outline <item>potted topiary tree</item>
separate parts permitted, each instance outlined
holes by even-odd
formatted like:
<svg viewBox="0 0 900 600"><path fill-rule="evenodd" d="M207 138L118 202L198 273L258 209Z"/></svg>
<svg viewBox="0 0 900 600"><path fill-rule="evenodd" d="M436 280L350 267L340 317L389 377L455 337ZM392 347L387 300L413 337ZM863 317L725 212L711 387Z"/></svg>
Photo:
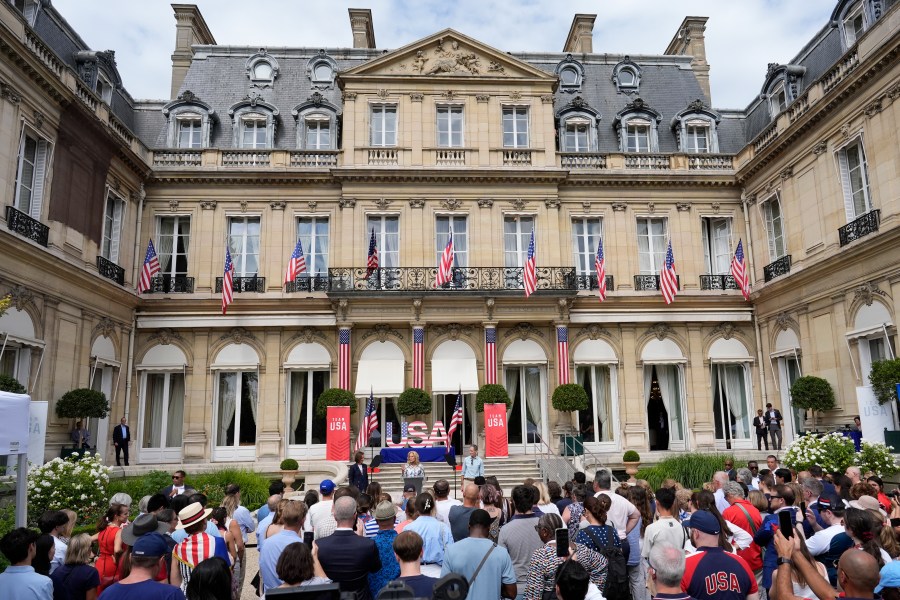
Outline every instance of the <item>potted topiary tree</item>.
<svg viewBox="0 0 900 600"><path fill-rule="evenodd" d="M280 462L280 468L282 475L282 481L285 486L284 492L288 493L293 492L292 486L295 481L299 468L298 462L292 458L286 458Z"/></svg>
<svg viewBox="0 0 900 600"><path fill-rule="evenodd" d="M898 385L900 385L900 357L889 360L876 361L872 363L869 379L874 394L880 405L898 401ZM885 428L885 443L896 448L900 448L900 431Z"/></svg>
<svg viewBox="0 0 900 600"><path fill-rule="evenodd" d="M14 378L4 374L0 374L0 391L3 391L18 394L25 394L26 390L24 386Z"/></svg>
<svg viewBox="0 0 900 600"><path fill-rule="evenodd" d="M397 411L401 417L411 417L415 420L415 416L429 414L432 412L432 401L430 396L423 389L412 387L404 390L398 398ZM416 438L409 440L417 443L422 442L420 438Z"/></svg>
<svg viewBox="0 0 900 600"><path fill-rule="evenodd" d="M77 388L66 393L57 401L55 410L58 417L67 418L84 421L89 418L101 419L106 417L110 408L104 393L88 388ZM72 454L72 450L63 447L61 455L65 456ZM81 449L76 447L76 451Z"/></svg>
<svg viewBox="0 0 900 600"><path fill-rule="evenodd" d="M322 392L319 397L316 404L316 413L318 417L323 418L327 417L327 408L330 406L349 406L352 415L357 411L357 401L355 396L349 391L338 388L331 388Z"/></svg>
<svg viewBox="0 0 900 600"><path fill-rule="evenodd" d="M484 384L479 390L476 395L476 403L475 407L477 413L483 413L485 404L505 403L509 408L512 404L512 400L504 387L498 384Z"/></svg>
<svg viewBox="0 0 900 600"><path fill-rule="evenodd" d="M626 468L626 472L630 477L629 482L633 483L636 481L635 477L638 472L640 463L640 456L635 450L627 450L623 456L623 463Z"/></svg>
<svg viewBox="0 0 900 600"><path fill-rule="evenodd" d="M554 409L567 415L565 420L560 423L561 443L563 447L563 456L583 455L583 439L581 435L573 435L572 414L576 411L587 410L589 399L583 386L569 383L557 386L552 395L552 405Z"/></svg>
<svg viewBox="0 0 900 600"><path fill-rule="evenodd" d="M791 401L794 406L811 411L813 415L813 428L816 428L816 413L834 409L836 404L833 388L827 380L814 376L804 376L797 379L790 388Z"/></svg>

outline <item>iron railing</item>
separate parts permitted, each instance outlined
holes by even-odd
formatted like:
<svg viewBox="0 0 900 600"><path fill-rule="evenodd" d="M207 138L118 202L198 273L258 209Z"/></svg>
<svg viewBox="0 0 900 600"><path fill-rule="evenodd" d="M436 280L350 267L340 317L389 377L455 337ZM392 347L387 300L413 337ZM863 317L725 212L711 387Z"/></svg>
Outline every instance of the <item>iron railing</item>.
<svg viewBox="0 0 900 600"><path fill-rule="evenodd" d="M124 277L125 273L124 269L111 261L101 256L97 256L96 262L99 274L106 278L114 281L120 285L124 285Z"/></svg>
<svg viewBox="0 0 900 600"><path fill-rule="evenodd" d="M738 288L736 281L732 275L718 275L711 274L707 275L700 275L700 290L737 290Z"/></svg>
<svg viewBox="0 0 900 600"><path fill-rule="evenodd" d="M9 229L43 246L47 247L49 243L49 227L25 213L16 209L11 206L7 206L6 215L7 225Z"/></svg>
<svg viewBox="0 0 900 600"><path fill-rule="evenodd" d="M285 292L289 293L302 292L326 292L330 290L329 277L324 275L301 275L294 280L285 284Z"/></svg>
<svg viewBox="0 0 900 600"><path fill-rule="evenodd" d="M152 278L150 286L146 293L193 293L194 289L194 277L165 275Z"/></svg>
<svg viewBox="0 0 900 600"><path fill-rule="evenodd" d="M764 281L767 282L772 280L782 275L789 273L791 268L791 255L786 255L769 264L764 267Z"/></svg>
<svg viewBox="0 0 900 600"><path fill-rule="evenodd" d="M599 284L597 274L578 274L576 277L576 288L579 290L597 290ZM606 275L605 277L607 292L614 291L614 275Z"/></svg>
<svg viewBox="0 0 900 600"><path fill-rule="evenodd" d="M635 291L660 291L660 275L650 275L642 274L634 276L634 287ZM680 276L676 276L676 286L680 291Z"/></svg>
<svg viewBox="0 0 900 600"><path fill-rule="evenodd" d="M862 215L853 221L838 229L840 246L844 246L858 239L870 234L878 231L880 223L880 210L876 209L868 212Z"/></svg>
<svg viewBox="0 0 900 600"><path fill-rule="evenodd" d="M437 267L404 267L369 269L362 267L358 268L329 268L330 292L353 292L378 291L382 292L409 291L425 292L430 291L495 291L524 289L524 267L460 267L452 270L450 282L437 286ZM536 272L536 291L574 291L578 289L575 267L537 267Z"/></svg>
<svg viewBox="0 0 900 600"><path fill-rule="evenodd" d="M266 277L250 276L252 277L233 277L232 291L237 293L248 292L265 292L266 286ZM215 293L222 293L223 278L217 276L215 283Z"/></svg>

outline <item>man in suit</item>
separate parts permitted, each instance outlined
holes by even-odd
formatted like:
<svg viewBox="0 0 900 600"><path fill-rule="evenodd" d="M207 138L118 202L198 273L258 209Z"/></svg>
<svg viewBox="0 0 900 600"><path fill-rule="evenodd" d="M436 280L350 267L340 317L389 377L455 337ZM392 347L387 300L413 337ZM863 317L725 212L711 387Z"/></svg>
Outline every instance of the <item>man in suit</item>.
<svg viewBox="0 0 900 600"><path fill-rule="evenodd" d="M162 489L160 493L170 498L180 494L186 494L190 488L186 488L185 481L186 473L182 470L176 470L172 476L172 484Z"/></svg>
<svg viewBox="0 0 900 600"><path fill-rule="evenodd" d="M773 408L772 404L768 403L766 406L766 412L765 414L768 425L769 432L774 450L781 450L782 440L782 431L783 417L779 410Z"/></svg>
<svg viewBox="0 0 900 600"><path fill-rule="evenodd" d="M120 421L120 425L116 426L113 431L113 442L115 447L116 461L117 466L121 466L120 459L120 454L124 453L124 458L125 466L129 466L129 453L128 446L131 440L130 429L127 424L127 419L123 416Z"/></svg>
<svg viewBox="0 0 900 600"><path fill-rule="evenodd" d="M339 584L342 592L355 592L357 600L372 600L368 582L368 574L380 571L382 566L379 554L374 540L356 534L353 529L357 519L357 509L356 502L351 496L344 496L334 502L333 512L337 527L331 535L316 540L319 561L327 576L335 582Z"/></svg>
<svg viewBox="0 0 900 600"><path fill-rule="evenodd" d="M757 409L757 415L752 422L755 429L758 450L762 451L762 444L765 444L765 449L769 451L768 432L768 428L764 414L762 409Z"/></svg>
<svg viewBox="0 0 900 600"><path fill-rule="evenodd" d="M367 466L364 462L365 454L361 451L357 451L354 456L354 463L349 467L348 474L348 481L349 485L356 487L360 492L365 493L367 489L369 481L368 482Z"/></svg>

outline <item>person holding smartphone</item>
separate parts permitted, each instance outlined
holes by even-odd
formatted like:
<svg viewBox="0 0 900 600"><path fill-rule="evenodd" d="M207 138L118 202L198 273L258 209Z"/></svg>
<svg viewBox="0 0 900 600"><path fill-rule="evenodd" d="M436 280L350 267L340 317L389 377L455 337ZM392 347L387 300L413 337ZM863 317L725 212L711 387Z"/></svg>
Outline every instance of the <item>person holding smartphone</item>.
<svg viewBox="0 0 900 600"><path fill-rule="evenodd" d="M570 541L568 528L564 525L560 516L552 513L547 513L541 516L536 527L539 536L544 545L532 553L524 595L524 600L541 600L545 595L553 594L557 567L569 559L579 563L587 570L591 583L601 589L606 579L607 559L600 554L582 545L577 545Z"/></svg>
<svg viewBox="0 0 900 600"><path fill-rule="evenodd" d="M764 518L761 526L757 531L754 537L754 542L761 548L766 548L763 559L763 565L762 586L768 591L772 584L772 577L777 567L777 554L774 547L774 533L779 530L782 517L780 513L787 513L786 517L791 524L791 530L796 521L794 502L795 498L793 490L787 485L780 484L773 487L770 497L770 503L771 513Z"/></svg>

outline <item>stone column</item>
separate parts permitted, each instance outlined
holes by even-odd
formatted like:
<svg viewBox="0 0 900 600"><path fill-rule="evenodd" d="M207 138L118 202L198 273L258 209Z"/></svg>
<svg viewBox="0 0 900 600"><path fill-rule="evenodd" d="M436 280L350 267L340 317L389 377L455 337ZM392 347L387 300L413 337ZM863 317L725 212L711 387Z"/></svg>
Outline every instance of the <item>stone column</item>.
<svg viewBox="0 0 900 600"><path fill-rule="evenodd" d="M285 421L283 409L284 405L283 373L280 362L281 330L272 330L264 333L265 356L259 370L258 402L257 413L257 459L279 459L286 451L286 447L282 453L281 442L284 438L282 425Z"/></svg>
<svg viewBox="0 0 900 600"><path fill-rule="evenodd" d="M715 438L714 415L712 403L713 397L709 367L709 361L703 356L702 347L702 331L699 323L687 325L688 361L683 367L685 371L684 381L685 385L684 395L686 404L686 419L685 433L687 438L693 436L695 448L688 447L689 449L708 450L715 450Z"/></svg>
<svg viewBox="0 0 900 600"><path fill-rule="evenodd" d="M198 330L194 335L194 362L186 371L184 411L185 432L183 438L183 455L185 462L209 461L211 457L210 447L213 407L214 391L216 383L216 372L209 371L209 352L210 336L208 330Z"/></svg>
<svg viewBox="0 0 900 600"><path fill-rule="evenodd" d="M619 383L619 396L620 418L624 420L624 434L622 442L623 449L634 449L640 451L648 450L649 446L646 405L648 400L643 396L643 362L634 360L638 357L635 343L636 327L632 324L622 325L621 337L622 341L622 362L621 375Z"/></svg>

